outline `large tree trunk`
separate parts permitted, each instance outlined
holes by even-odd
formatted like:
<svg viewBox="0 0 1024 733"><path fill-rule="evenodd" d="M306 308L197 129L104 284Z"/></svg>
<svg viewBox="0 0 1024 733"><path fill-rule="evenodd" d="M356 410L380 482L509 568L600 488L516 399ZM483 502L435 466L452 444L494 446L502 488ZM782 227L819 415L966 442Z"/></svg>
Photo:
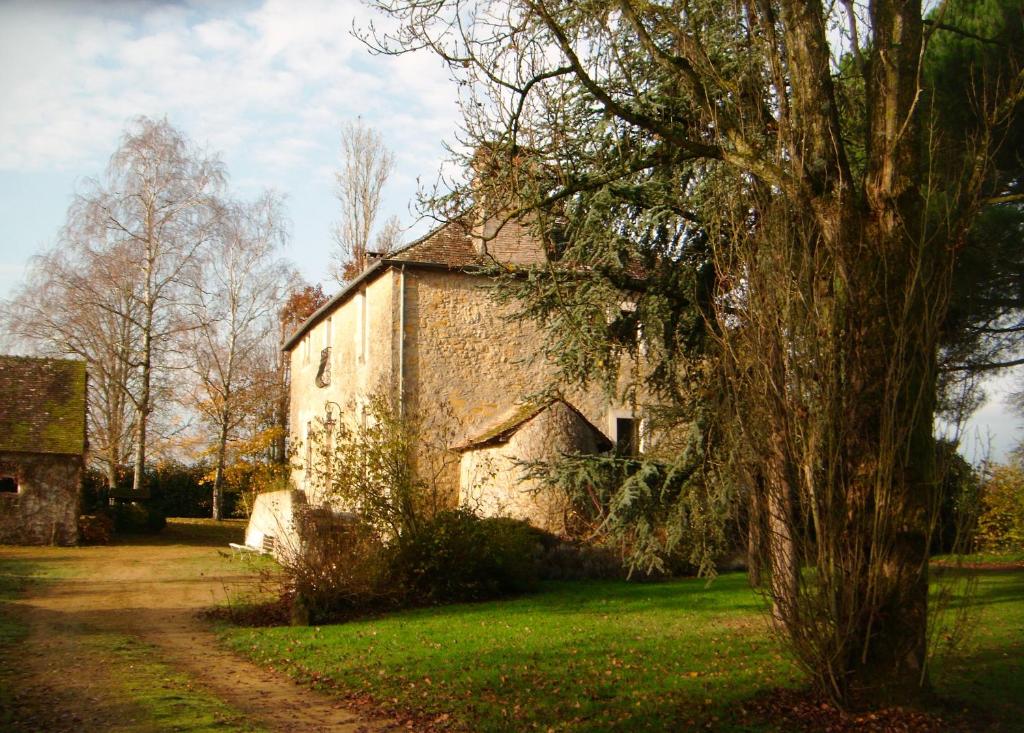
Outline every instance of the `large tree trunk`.
<svg viewBox="0 0 1024 733"><path fill-rule="evenodd" d="M927 560L930 503L934 487L934 443L933 434L937 314L945 305L938 301L944 289L935 280L943 270L944 244L926 242L922 224L923 204L915 176L920 169L920 127L917 107L922 31L920 2L877 0L870 5L875 39L868 73L869 127L868 171L865 186L865 240L858 249L857 258L874 266L868 271L866 304L864 341L854 358L860 362L861 398L869 408L858 421L864 434L855 446L855 490L873 492L873 509L880 517L872 526L872 562L879 564L872 585L863 591L874 594L864 624L861 655L851 662L851 693L905 702L926 690Z"/></svg>
<svg viewBox="0 0 1024 733"><path fill-rule="evenodd" d="M842 146L834 143L842 137L830 79L829 53L819 6L797 2L783 2L793 92L791 148L802 179L815 234L807 238L810 281L794 269L796 288L814 303L807 311L820 344L834 353L834 369L826 374L825 360L816 368L811 404L824 413L834 404L841 408L829 416L793 414L792 405L779 409L778 417L804 423L795 462L811 461L802 482L802 507L812 523L812 535L801 539L817 556L814 580L794 580L835 617L832 631L817 635L798 614L778 613L795 593L786 582L772 584L776 611L798 647L805 643L808 663L836 654L835 668L818 677L824 686L846 702L913 701L927 689L926 671L928 509L932 486L936 314L943 304L928 302L943 255L926 247L922 226L923 205L914 177L919 169L920 139L916 105L922 29L920 2L877 0L870 5L874 35L868 78L869 151L863 200L857 200ZM780 544L769 553L780 561L794 521L784 501L791 478L783 471L771 471L766 491L771 532ZM778 461L779 448L769 439L762 448L770 466Z"/></svg>

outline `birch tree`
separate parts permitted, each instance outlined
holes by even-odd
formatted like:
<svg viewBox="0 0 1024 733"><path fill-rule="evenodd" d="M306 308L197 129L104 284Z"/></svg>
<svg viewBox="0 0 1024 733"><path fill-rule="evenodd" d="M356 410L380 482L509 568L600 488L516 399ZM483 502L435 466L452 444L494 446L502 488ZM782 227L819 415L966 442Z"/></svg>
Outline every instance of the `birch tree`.
<svg viewBox="0 0 1024 733"><path fill-rule="evenodd" d="M117 316L129 319L138 335L137 348L132 351L130 367L137 372L135 388L127 392L136 410L136 425L133 491L140 492L143 488L149 418L152 411L154 371L160 368L162 357L173 344L174 336L187 327L180 318L179 306L182 287L216 230L217 208L214 204L226 181L221 160L200 151L167 121L139 117L128 127L101 180L89 181L86 193L78 196L70 215L82 238L94 252L109 252L117 257L119 275L130 288L129 306L114 308Z"/></svg>
<svg viewBox="0 0 1024 733"><path fill-rule="evenodd" d="M206 424L214 430L211 451L214 463L212 512L214 519L222 519L224 479L230 440L254 437L238 433L245 426L250 434L256 426L255 415L265 410L275 391L274 354L277 348L277 313L296 277L290 266L277 255L286 235L280 199L269 192L252 204L228 203L221 206L213 242L196 269L189 296L188 319L194 326L183 334L184 352L197 381L197 392L192 402Z"/></svg>

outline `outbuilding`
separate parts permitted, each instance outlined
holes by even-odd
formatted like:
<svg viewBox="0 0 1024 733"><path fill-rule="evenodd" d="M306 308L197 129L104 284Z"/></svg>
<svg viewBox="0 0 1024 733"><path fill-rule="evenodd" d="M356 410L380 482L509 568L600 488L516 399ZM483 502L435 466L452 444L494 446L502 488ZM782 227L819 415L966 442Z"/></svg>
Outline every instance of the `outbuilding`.
<svg viewBox="0 0 1024 733"><path fill-rule="evenodd" d="M564 455L601 453L612 448L611 441L576 408L561 398L550 398L541 401L524 403L514 407L487 426L454 448L461 453L460 472L460 504L484 516L506 516L530 521L533 525L554 533L564 533L568 508L566 497L547 488L538 480L529 476L529 466L555 460Z"/></svg>
<svg viewBox="0 0 1024 733"><path fill-rule="evenodd" d="M86 448L86 366L84 362L71 360L0 356L0 543L33 545L50 544L68 545L77 543L79 538L78 523Z"/></svg>

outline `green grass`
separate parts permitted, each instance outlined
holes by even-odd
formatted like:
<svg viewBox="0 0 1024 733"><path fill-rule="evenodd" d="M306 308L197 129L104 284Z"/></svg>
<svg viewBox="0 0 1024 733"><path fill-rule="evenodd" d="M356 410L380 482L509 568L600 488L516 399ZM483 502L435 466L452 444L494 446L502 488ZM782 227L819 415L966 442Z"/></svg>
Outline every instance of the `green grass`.
<svg viewBox="0 0 1024 733"><path fill-rule="evenodd" d="M709 587L699 579L647 584L600 582L549 584L542 593L507 601L408 611L382 618L316 628L224 629L224 637L234 649L301 679L335 689L342 695L369 696L384 707L429 719L450 718L458 726L475 731L544 730L566 731L669 730L709 724L716 730L761 730L740 715L742 701L775 688L802 686L805 680L768 634L762 607L741 573L721 576ZM937 661L933 674L936 689L944 698L983 706L1012 730L1024 716L1024 573L984 571L972 602L972 637L957 656Z"/></svg>
<svg viewBox="0 0 1024 733"><path fill-rule="evenodd" d="M102 670L109 679L109 692L129 704L136 714L130 724L132 730L171 730L189 733L257 733L263 730L247 723L243 716L218 699L193 687L189 678L160 662L157 650L131 637L109 632L99 632L79 624L69 624L63 629L83 651L91 666ZM6 607L6 602L14 600L31 584L50 581L67 575L67 567L10 558L0 559L0 730L11 728L18 722L18 711L12 698L20 681L15 661L20 651L18 646L26 637L29 629ZM195 528L185 528L185 539L196 537ZM199 537L210 533L200 526ZM213 532L224 531L214 526Z"/></svg>
<svg viewBox="0 0 1024 733"><path fill-rule="evenodd" d="M244 540L246 520L230 519L219 521L202 518L168 518L167 525L162 531L151 534L124 534L115 536L115 544L130 545L150 545L223 546L226 550L229 543L241 544Z"/></svg>
<svg viewBox="0 0 1024 733"><path fill-rule="evenodd" d="M967 620L967 640L947 658L939 656L936 661L933 677L936 690L943 697L966 702L992 714L997 720L1005 721L1008 730L1020 729L1024 724L1024 571L980 571L978 584Z"/></svg>
<svg viewBox="0 0 1024 733"><path fill-rule="evenodd" d="M158 661L158 650L130 637L109 633L89 635L88 644L96 654L110 654L112 667L118 670L114 684L121 689L110 690L137 706L142 714L141 726L154 730L172 730L187 733L258 733L263 730L246 722L243 716L215 697L194 688L188 676L176 672Z"/></svg>
<svg viewBox="0 0 1024 733"><path fill-rule="evenodd" d="M470 730L485 731L552 729L557 731L670 730L730 715L737 702L767 688L800 684L801 677L768 637L758 601L741 574L719 577L710 589L700 580L639 584L596 582L550 584L543 593L508 601L409 611L378 619L317 628L230 629L225 632L231 646L261 661L282 667L298 678L326 682L350 694L368 694L384 705L431 718L450 716Z"/></svg>
<svg viewBox="0 0 1024 733"><path fill-rule="evenodd" d="M990 565L994 564L1003 565L1024 564L1024 551L1021 552L993 553L978 553L966 555L951 555L937 556L933 558L933 563L940 565Z"/></svg>

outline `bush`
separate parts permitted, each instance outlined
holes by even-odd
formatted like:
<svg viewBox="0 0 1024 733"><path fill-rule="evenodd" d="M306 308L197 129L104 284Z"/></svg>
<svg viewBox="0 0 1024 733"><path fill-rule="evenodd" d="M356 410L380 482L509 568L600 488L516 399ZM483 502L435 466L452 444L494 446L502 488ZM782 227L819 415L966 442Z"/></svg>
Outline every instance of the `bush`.
<svg viewBox="0 0 1024 733"><path fill-rule="evenodd" d="M453 510L439 513L413 531L397 539L391 549L389 561L390 578L408 603L438 603L487 599L530 590L535 587L538 577L538 561L542 548L537 533L525 522L502 518L481 519L466 510Z"/></svg>
<svg viewBox="0 0 1024 733"><path fill-rule="evenodd" d="M79 518L80 543L90 545L105 545L110 543L114 530L114 522L109 515L102 513L98 514L84 515Z"/></svg>
<svg viewBox="0 0 1024 733"><path fill-rule="evenodd" d="M978 512L980 483L978 475L972 466L957 452L956 444L940 439L936 444L937 454L936 468L940 481L939 487L940 497L930 549L932 554L960 553L968 550Z"/></svg>
<svg viewBox="0 0 1024 733"><path fill-rule="evenodd" d="M623 579L627 577L628 571L618 553L607 547L594 546L579 542L559 541L551 546L545 546L538 564L539 576L545 580L576 580Z"/></svg>
<svg viewBox="0 0 1024 733"><path fill-rule="evenodd" d="M203 479L210 469L202 464L187 465L174 462L168 462L146 469L146 490L142 500L165 516L203 518L212 517L212 488ZM85 472L83 480L83 511L90 513L106 510L110 498L132 499L133 470L127 468L118 471L118 486L112 492L107 486L107 479L104 473L91 468ZM225 491L223 502L224 517L236 514L240 496L238 492Z"/></svg>
<svg viewBox="0 0 1024 733"><path fill-rule="evenodd" d="M120 503L111 508L111 511L115 532L129 534L151 534L160 532L166 525L166 517L158 508L151 505L135 502L137 503Z"/></svg>
<svg viewBox="0 0 1024 733"><path fill-rule="evenodd" d="M293 520L299 544L296 548L285 547L280 555L285 574L285 598L290 601L292 623L305 625L328 621L345 612L361 608L386 598L384 546L371 526L358 516L335 513L326 508L302 507Z"/></svg>
<svg viewBox="0 0 1024 733"><path fill-rule="evenodd" d="M1016 551L1024 549L1024 470L1017 464L995 466L982 488L982 512L978 520L977 540L981 549L994 552Z"/></svg>

